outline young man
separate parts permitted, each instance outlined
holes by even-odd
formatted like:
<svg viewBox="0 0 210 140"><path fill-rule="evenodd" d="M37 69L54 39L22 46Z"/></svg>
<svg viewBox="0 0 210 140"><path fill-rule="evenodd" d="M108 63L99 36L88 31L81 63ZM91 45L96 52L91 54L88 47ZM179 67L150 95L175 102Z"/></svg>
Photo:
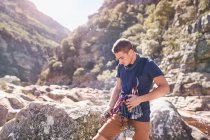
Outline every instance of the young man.
<svg viewBox="0 0 210 140"><path fill-rule="evenodd" d="M108 112L111 116L102 127L98 132L98 134L92 140L111 140L115 137L122 131L126 123L134 127L135 133L132 140L149 140L150 120L150 108L149 101L163 96L169 92L169 85L164 77L162 72L156 64L152 60L145 58L140 57L134 50L132 44L129 40L125 39L118 39L113 46L112 51L119 62L117 73L117 81L115 86L109 103L106 112ZM116 114L116 111L113 115L113 109L116 109L116 105L119 101L123 94L124 97L130 97L119 104L120 108ZM128 115L123 114L122 103L126 107L128 111ZM132 112L136 111L137 107L137 114L141 114L137 117L132 117ZM152 91L150 91L152 86L153 82L158 86ZM138 93L133 95L133 89L136 89L135 93Z"/></svg>

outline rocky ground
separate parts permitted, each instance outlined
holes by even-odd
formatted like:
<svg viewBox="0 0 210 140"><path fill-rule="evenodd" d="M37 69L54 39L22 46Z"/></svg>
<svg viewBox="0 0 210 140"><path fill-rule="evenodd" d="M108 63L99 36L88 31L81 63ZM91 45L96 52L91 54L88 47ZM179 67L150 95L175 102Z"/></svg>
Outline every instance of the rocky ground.
<svg viewBox="0 0 210 140"><path fill-rule="evenodd" d="M25 86L16 77L8 77L1 79L0 102L0 124L1 128L0 135L0 139L4 140L17 139L27 139L25 138L34 139L80 139L91 139L96 133L101 124L99 118L100 114L103 112L110 97L110 91L106 90L101 90L89 88L70 88L67 86L56 86L58 85L42 86L33 85ZM210 133L210 118L209 107L210 97L208 96L203 97L197 96L190 97L165 97L151 102L151 134L150 136L152 140L161 140L165 139L169 140L174 139L174 140L181 139L189 140L193 139L197 140L204 139L209 139ZM131 139L133 133L132 129L126 131L127 139ZM118 139L123 139L123 134L121 134Z"/></svg>

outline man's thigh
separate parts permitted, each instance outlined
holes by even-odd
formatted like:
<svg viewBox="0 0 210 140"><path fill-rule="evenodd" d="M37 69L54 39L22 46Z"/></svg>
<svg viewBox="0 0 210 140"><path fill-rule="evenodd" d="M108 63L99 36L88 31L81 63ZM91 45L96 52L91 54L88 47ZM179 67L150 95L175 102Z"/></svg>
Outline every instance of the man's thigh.
<svg viewBox="0 0 210 140"><path fill-rule="evenodd" d="M135 133L133 137L133 140L149 140L150 125L150 122L143 122L132 120L131 119L130 124L134 127Z"/></svg>
<svg viewBox="0 0 210 140"><path fill-rule="evenodd" d="M98 132L99 132L99 136L100 135L109 140L110 140L116 137L124 128L125 127L127 126L127 119L125 120L126 119L121 120L123 119L117 114L114 115L114 116L107 120L107 122L100 128Z"/></svg>

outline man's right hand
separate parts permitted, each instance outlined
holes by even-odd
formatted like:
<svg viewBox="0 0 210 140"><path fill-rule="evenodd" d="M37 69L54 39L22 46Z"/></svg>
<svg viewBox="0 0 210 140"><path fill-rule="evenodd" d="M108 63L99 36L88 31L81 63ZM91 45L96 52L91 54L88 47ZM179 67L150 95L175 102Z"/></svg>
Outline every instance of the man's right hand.
<svg viewBox="0 0 210 140"><path fill-rule="evenodd" d="M113 115L112 110L112 108L111 107L107 107L107 108L103 114L101 116L101 121L102 123L106 122L108 118L109 118Z"/></svg>

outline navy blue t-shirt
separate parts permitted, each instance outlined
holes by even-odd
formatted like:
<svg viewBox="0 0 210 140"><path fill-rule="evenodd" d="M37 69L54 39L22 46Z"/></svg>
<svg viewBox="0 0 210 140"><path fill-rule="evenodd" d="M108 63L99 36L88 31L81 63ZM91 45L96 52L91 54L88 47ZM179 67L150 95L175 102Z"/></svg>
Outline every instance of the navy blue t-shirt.
<svg viewBox="0 0 210 140"><path fill-rule="evenodd" d="M131 94L132 88L136 86L137 84L137 77L139 81L138 90L139 97L140 96L149 93L150 89L151 90L153 83L153 79L158 76L163 75L163 73L160 69L151 59L147 58L143 58L138 55L137 56L136 60L133 64L126 67L123 65L119 64L117 69L117 73L116 77L120 78L122 82L122 87L121 94ZM143 116L136 120L143 121L149 121L150 119L150 108L149 101L141 103L141 107L143 112Z"/></svg>

